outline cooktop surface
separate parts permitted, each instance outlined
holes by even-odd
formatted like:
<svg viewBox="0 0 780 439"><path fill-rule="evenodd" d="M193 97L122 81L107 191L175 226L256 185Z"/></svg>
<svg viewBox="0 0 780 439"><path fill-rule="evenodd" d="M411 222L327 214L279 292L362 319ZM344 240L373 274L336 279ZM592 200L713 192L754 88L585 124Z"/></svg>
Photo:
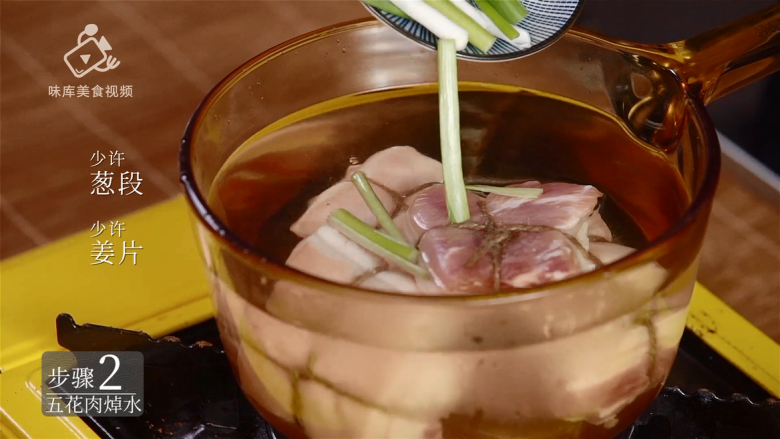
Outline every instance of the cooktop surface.
<svg viewBox="0 0 780 439"><path fill-rule="evenodd" d="M244 397L234 378L227 358L222 351L216 324L213 319L155 340L143 333L88 324L79 325L66 313L57 318L58 340L61 346L72 351L142 351L145 359L145 413L140 417L106 418L82 418L100 436L107 439L169 438L286 439L258 414ZM677 358L664 389L651 406L635 424L614 439L767 439L780 437L780 401L771 399L769 394L708 346L692 332L686 329Z"/></svg>

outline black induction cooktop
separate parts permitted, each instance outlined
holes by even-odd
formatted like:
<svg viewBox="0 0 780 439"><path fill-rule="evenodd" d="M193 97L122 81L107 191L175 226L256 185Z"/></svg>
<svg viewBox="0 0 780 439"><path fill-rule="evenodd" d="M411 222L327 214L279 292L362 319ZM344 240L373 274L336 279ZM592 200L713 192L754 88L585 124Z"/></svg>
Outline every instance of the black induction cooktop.
<svg viewBox="0 0 780 439"><path fill-rule="evenodd" d="M72 351L142 351L145 359L145 413L140 417L107 418L81 418L103 439L175 438L180 439L222 438L229 439L284 439L283 435L273 429L252 407L242 394L232 374L228 360L223 351L214 319L155 340L143 333L87 324L78 326L69 314L61 314L57 320L58 341L61 346ZM780 403L725 359L712 350L693 333L685 330L678 355L664 389L651 406L636 423L614 439L780 439Z"/></svg>

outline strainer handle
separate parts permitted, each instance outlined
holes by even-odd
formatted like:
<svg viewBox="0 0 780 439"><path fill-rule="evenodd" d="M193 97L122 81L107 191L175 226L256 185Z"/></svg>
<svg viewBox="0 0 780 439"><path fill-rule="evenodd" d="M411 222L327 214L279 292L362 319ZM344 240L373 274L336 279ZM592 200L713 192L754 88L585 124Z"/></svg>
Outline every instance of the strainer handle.
<svg viewBox="0 0 780 439"><path fill-rule="evenodd" d="M683 66L678 72L693 93L697 93L705 104L715 100L779 70L780 70L780 3L765 8L755 13L721 27L692 38L670 45L683 62Z"/></svg>

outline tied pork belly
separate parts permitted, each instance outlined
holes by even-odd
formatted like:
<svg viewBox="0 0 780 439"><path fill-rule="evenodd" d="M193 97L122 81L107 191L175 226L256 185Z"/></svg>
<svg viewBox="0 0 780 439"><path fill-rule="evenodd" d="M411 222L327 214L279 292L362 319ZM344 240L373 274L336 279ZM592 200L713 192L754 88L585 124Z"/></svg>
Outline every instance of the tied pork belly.
<svg viewBox="0 0 780 439"><path fill-rule="evenodd" d="M509 288L526 288L566 279L597 268L602 262L588 250L592 241L610 242L613 236L596 208L602 193L592 186L563 183L541 183L532 181L508 187L542 188L543 192L539 198L533 199L491 194L485 197L473 191L466 192L472 218L464 224L450 225L446 204L440 163L421 154L411 147L392 147L374 154L363 164L350 167L343 180L313 199L307 211L290 229L303 239L288 258L288 266L327 280L372 289L410 294L465 294L484 293ZM431 279L415 278L367 251L326 224L328 216L338 209L345 209L375 228L378 222L349 178L356 171L362 171L371 181L380 200L407 241L420 247L424 264L431 274Z"/></svg>

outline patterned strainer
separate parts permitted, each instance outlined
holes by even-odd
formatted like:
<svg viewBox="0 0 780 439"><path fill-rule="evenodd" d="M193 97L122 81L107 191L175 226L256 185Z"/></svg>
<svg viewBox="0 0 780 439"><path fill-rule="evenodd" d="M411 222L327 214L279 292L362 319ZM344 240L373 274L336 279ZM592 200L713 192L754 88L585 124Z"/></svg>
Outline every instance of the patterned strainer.
<svg viewBox="0 0 780 439"><path fill-rule="evenodd" d="M462 59L487 62L504 61L520 58L542 50L560 38L573 24L583 6L584 0L520 0L525 7L528 13L516 26L528 32L531 42L530 48L520 48L499 38L487 53L475 47L469 43L466 49L458 52L458 57ZM372 15L410 39L430 49L435 50L437 37L420 24L405 17L401 17L361 2ZM474 0L469 0L473 7L478 8Z"/></svg>

